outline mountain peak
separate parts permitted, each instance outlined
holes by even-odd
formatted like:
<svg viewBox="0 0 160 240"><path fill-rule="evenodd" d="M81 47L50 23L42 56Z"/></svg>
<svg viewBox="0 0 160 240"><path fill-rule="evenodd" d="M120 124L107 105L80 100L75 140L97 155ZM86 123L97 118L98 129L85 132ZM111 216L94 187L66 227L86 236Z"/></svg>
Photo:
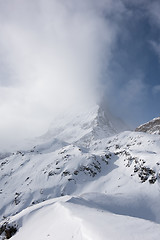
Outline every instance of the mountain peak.
<svg viewBox="0 0 160 240"><path fill-rule="evenodd" d="M70 113L70 112L57 117L53 122L51 126L45 135L42 136L42 138L50 139L54 137L55 138L71 143L80 142L78 143L86 142L86 140L89 144L89 141L111 136L120 132L127 129L126 125L119 119L112 115L110 111L98 105L95 105L88 110L79 111L78 113Z"/></svg>

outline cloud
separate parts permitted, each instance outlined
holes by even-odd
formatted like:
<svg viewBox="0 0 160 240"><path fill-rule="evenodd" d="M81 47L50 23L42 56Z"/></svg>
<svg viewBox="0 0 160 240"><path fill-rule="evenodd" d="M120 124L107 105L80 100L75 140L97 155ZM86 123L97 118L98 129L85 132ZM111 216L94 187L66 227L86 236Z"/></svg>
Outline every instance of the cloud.
<svg viewBox="0 0 160 240"><path fill-rule="evenodd" d="M160 9L160 2L156 0L151 2L150 3L148 7L148 15L150 22L151 26L154 30L154 32L156 28L156 32L159 33L160 25L160 17L159 13ZM160 37L158 33L158 38L152 39L149 41L153 49L159 58L160 58L160 45L159 43Z"/></svg>
<svg viewBox="0 0 160 240"><path fill-rule="evenodd" d="M145 81L144 77L143 72L138 72L128 78L122 78L121 74L119 76L120 79L117 80L117 84L113 83L110 87L110 93L107 94L107 98L110 99L110 107L115 114L119 116L133 128L138 125L140 121L143 121L143 117L146 112L144 110L144 102L146 105L147 101L149 87ZM119 73L121 73L122 72L120 70Z"/></svg>
<svg viewBox="0 0 160 240"><path fill-rule="evenodd" d="M110 0L93 1L89 0L82 1L46 0L25 1L27 0L0 1L0 30L1 34L0 45L0 94L1 98L0 107L0 115L4 117L0 124L1 137L0 141L1 145L18 140L29 137L41 134L45 131L51 121L58 112L69 111L73 108L77 108L98 102L103 94L103 88L102 84L105 72L109 63L118 30L118 24L117 19L120 20L122 14L125 10L123 5L120 0L113 4Z"/></svg>
<svg viewBox="0 0 160 240"><path fill-rule="evenodd" d="M1 34L0 43L0 114L3 118L0 123L0 146L19 141L25 138L43 134L47 129L52 120L61 112L73 112L90 106L103 100L113 111L121 117L136 122L136 118L143 119L146 111L145 107L147 95L149 91L146 74L148 52L146 51L152 43L152 47L159 55L159 44L157 39L153 38L151 33L155 29L147 29L149 25L154 28L154 24L158 25L158 17L154 5L159 1L134 0L136 1L122 0L113 1L111 0L67 0L12 0L0 1L0 30Z"/></svg>
<svg viewBox="0 0 160 240"><path fill-rule="evenodd" d="M160 44L159 43L152 40L151 39L150 43L152 47L152 48L157 54L159 57L160 51L159 47L160 49Z"/></svg>
<svg viewBox="0 0 160 240"><path fill-rule="evenodd" d="M152 89L152 91L154 95L159 94L160 94L160 85L155 85Z"/></svg>
<svg viewBox="0 0 160 240"><path fill-rule="evenodd" d="M148 9L150 15L151 21L159 27L160 27L160 18L159 14L160 8L160 2L157 0L153 1L150 1L150 3Z"/></svg>
<svg viewBox="0 0 160 240"><path fill-rule="evenodd" d="M140 75L135 78L131 78L124 86L124 88L120 90L120 98L121 98L125 105L130 107L133 102L137 102L138 103L142 100L145 93L147 87L143 79L143 76Z"/></svg>

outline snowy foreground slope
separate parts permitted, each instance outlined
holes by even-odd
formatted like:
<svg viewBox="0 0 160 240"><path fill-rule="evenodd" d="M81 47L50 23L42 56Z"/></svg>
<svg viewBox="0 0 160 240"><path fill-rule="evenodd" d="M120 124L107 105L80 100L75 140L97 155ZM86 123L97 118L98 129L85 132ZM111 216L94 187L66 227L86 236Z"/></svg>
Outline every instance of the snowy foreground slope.
<svg viewBox="0 0 160 240"><path fill-rule="evenodd" d="M12 153L1 154L0 207L1 224L0 233L2 233L1 239L12 236L14 232L19 231L11 238L18 240L32 239L36 240L53 239L59 240L70 239L98 240L109 239L159 239L160 229L160 136L147 134L148 133L126 131L117 133L125 128L124 124L110 115L106 115L103 111L98 108L94 108L88 113L67 121L59 123L53 126L47 134L35 141L35 145L27 150L22 150Z"/></svg>

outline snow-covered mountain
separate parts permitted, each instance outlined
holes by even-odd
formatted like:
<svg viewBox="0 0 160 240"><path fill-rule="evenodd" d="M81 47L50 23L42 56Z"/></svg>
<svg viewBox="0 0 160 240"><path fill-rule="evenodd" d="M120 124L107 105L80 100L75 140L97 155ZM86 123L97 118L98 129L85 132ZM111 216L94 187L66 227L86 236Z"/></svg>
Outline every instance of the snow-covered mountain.
<svg viewBox="0 0 160 240"><path fill-rule="evenodd" d="M115 134L127 129L127 127L125 123L121 120L113 116L108 109L106 110L97 105L92 107L91 106L90 110L84 110L79 112L78 114L72 113L65 114L57 117L50 127L48 131L45 135L41 137L42 141L43 142L47 140L53 140L53 137L63 142L80 144L88 146L90 142L97 139L101 139Z"/></svg>
<svg viewBox="0 0 160 240"><path fill-rule="evenodd" d="M144 124L143 124L136 128L136 131L141 132L146 132L152 134L160 134L160 117L156 118L154 118L154 119Z"/></svg>
<svg viewBox="0 0 160 240"><path fill-rule="evenodd" d="M35 139L34 145L30 148L12 153L5 153L1 154L0 164L1 168L0 195L0 202L1 206L0 213L2 221L0 229L1 239L7 236L11 237L18 229L18 231L12 238L16 240L35 239L58 239L62 240L67 239L85 240L90 239L100 240L107 239L157 239L160 233L160 207L159 203L160 195L160 136L139 132L123 131L126 127L124 123L107 112L96 106L88 111L78 115L64 117L54 122L46 134L39 138Z"/></svg>

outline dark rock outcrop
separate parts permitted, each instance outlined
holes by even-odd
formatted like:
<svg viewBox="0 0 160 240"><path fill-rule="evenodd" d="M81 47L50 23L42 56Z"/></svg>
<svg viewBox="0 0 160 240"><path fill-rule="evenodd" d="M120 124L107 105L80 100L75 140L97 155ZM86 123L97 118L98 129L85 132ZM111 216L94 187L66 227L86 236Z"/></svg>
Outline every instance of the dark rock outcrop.
<svg viewBox="0 0 160 240"><path fill-rule="evenodd" d="M159 134L160 136L160 117L156 118L154 118L154 119L142 125L141 125L135 129L135 131L140 132L144 132L152 134Z"/></svg>

